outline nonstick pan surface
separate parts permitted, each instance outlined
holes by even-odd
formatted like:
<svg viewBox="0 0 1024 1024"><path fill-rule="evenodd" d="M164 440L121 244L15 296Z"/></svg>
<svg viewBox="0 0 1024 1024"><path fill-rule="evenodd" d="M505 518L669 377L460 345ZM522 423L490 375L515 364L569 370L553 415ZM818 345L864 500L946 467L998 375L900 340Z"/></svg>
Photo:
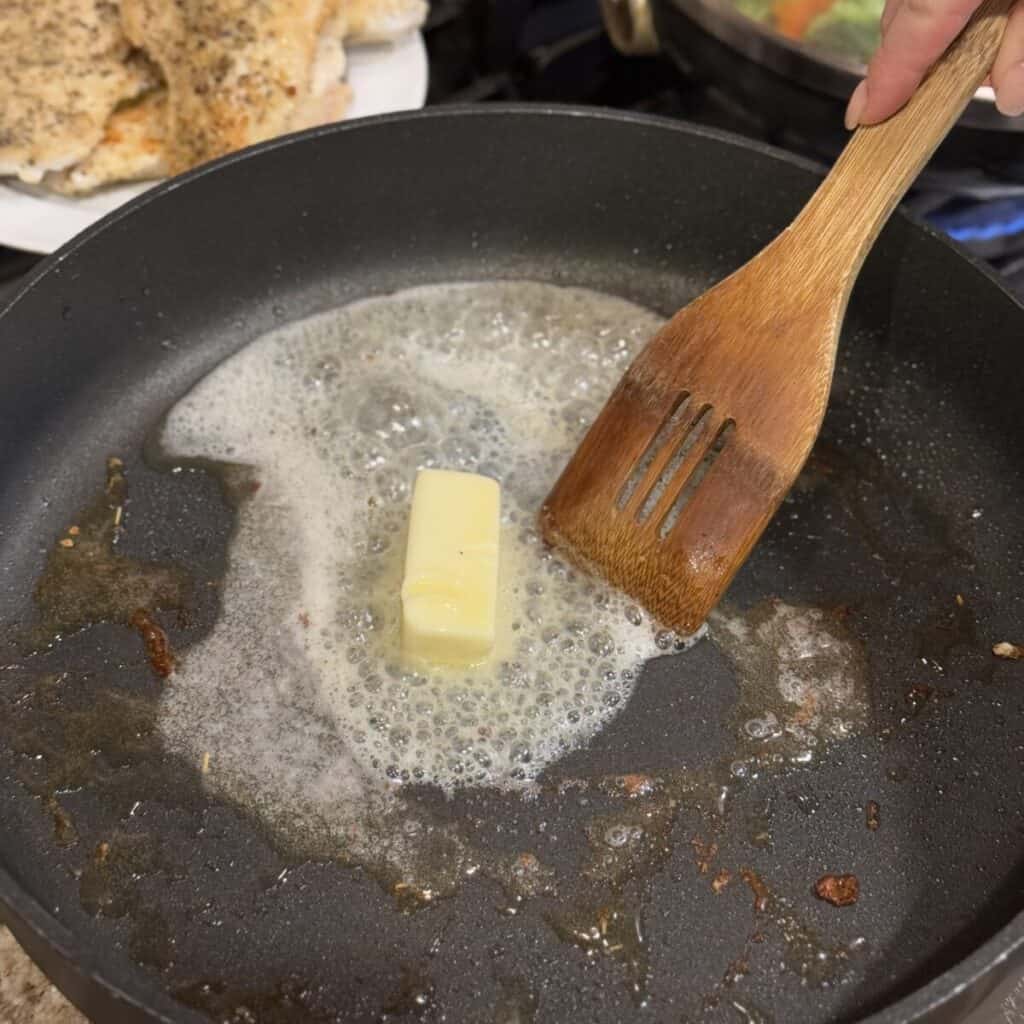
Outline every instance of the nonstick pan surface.
<svg viewBox="0 0 1024 1024"><path fill-rule="evenodd" d="M136 631L115 622L86 623L88 601L66 607L48 635L32 591L58 539L102 497L109 457L124 460L122 557L178 568L189 580L185 613L156 615L179 658L211 627L234 514L213 471L165 472L144 460L143 445L170 405L219 360L279 323L411 284L520 277L601 289L669 313L754 253L791 219L816 183L813 170L765 149L667 121L592 112L488 107L385 118L279 141L159 188L49 259L0 318L0 556L5 647L0 689L0 895L15 934L71 996L99 1021L661 1021L955 1021L1020 961L1024 939L1024 663L994 658L992 644L1022 639L1024 615L1024 419L1021 415L1024 310L989 274L923 228L898 216L869 260L851 305L825 430L805 474L727 596L733 609L810 604L835 620L859 648L870 701L869 724L809 766L754 772L719 801L699 787L648 817L652 840L612 887L598 892L580 869L595 816L621 812L623 796L601 787L608 775L715 771L738 751L737 672L712 641L651 664L627 709L586 748L553 767L535 800L473 790L448 801L429 791L412 795L426 810L466 831L495 857L537 853L557 876L557 892L519 898L482 872L453 896L414 910L366 871L294 857L245 812L209 797L199 768L164 753L152 724L162 687ZM857 874L859 902L839 909L814 898L812 886L826 871ZM566 922L597 917L622 941L582 943ZM879 828L866 827L869 802L878 804ZM724 869L731 881L718 893L710 883Z"/></svg>

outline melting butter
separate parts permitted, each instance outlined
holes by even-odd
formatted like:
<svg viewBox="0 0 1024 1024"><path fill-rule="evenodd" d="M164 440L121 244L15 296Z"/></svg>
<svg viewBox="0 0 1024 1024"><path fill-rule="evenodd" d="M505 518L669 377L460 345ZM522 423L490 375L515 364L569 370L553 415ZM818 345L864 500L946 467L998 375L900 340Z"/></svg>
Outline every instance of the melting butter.
<svg viewBox="0 0 1024 1024"><path fill-rule="evenodd" d="M554 759L586 743L629 700L643 662L673 646L629 599L570 567L545 549L534 527L540 502L632 357L660 325L659 317L623 300L579 289L513 282L428 287L372 299L273 332L221 364L170 411L161 442L171 459L197 458L247 466L260 484L240 508L219 620L208 638L187 654L161 704L160 727L169 745L197 762L211 752L210 784L281 825L342 828L356 809L402 781L524 788ZM502 487L499 629L492 658L477 668L410 671L400 659L402 567L411 485L421 468L462 470L494 477Z"/></svg>
<svg viewBox="0 0 1024 1024"><path fill-rule="evenodd" d="M409 520L403 584L401 590L402 612L401 644L406 663L429 668L434 665L470 666L484 662L493 650L496 632L500 525L500 488L492 478L472 473L425 469L417 474Z"/></svg>

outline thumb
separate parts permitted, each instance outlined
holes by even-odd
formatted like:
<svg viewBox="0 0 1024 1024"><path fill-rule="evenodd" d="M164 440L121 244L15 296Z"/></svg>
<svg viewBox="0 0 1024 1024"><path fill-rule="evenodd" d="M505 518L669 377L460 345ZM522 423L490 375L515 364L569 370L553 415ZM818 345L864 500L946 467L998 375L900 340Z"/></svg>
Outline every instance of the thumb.
<svg viewBox="0 0 1024 1024"><path fill-rule="evenodd" d="M929 69L962 30L981 0L902 0L889 17L881 43L869 66L867 77L852 97L847 113L847 127L878 123L900 110L916 89Z"/></svg>

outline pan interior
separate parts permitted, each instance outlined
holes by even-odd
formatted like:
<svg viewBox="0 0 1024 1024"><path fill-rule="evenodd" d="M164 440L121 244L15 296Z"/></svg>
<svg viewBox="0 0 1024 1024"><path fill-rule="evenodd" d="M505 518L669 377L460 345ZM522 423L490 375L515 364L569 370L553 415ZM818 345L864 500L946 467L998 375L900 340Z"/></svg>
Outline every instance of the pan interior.
<svg viewBox="0 0 1024 1024"><path fill-rule="evenodd" d="M2 865L66 926L102 951L111 978L147 983L220 1020L366 1020L416 1014L470 1020L628 1020L645 1004L655 1020L850 1020L883 1007L949 968L1022 910L1024 687L1019 663L994 659L990 649L1024 620L1020 573L1024 495L1021 427L1006 409L1013 393L999 358L1022 312L957 257L905 225L891 233L853 304L824 433L800 482L728 596L733 632L650 664L627 706L589 745L548 768L533 796L490 790L410 793L436 842L431 862L466 867L453 843L471 841L482 862L509 868L471 872L446 899L403 884L404 878L292 849L244 808L211 794L200 763L176 756L160 742L155 711L169 681L154 673L154 622L180 657L210 634L239 500L217 467L158 468L144 457L143 442L175 400L221 357L281 319L295 319L385 287L478 277L556 279L626 296L665 313L736 262L734 249L681 243L701 214L680 212L667 219L656 187L610 235L656 241L624 274L625 251L593 228L576 233L574 270L566 281L564 225L530 222L538 245L528 263L495 208L490 230L442 210L441 158L428 212L446 238L426 264L422 252L371 254L372 270L342 275L351 252L282 280L270 255L218 291L179 299L190 270L126 269L116 296L99 300L97 267L133 241L108 230L0 320L4 338L49 337L33 355L17 349L13 374L53 372L45 346L59 347L80 310L96 370L53 383L67 401L33 407L30 387L9 396L26 429L19 456L4 463L5 670L0 679ZM809 608L853 664L871 702L862 722L806 765L773 746L766 699L783 668L758 639L787 633ZM613 136L658 135L654 161L669 159L715 203L769 232L810 181L791 169L779 175L793 198L765 212L730 168L733 146L666 130L601 122L574 145L609 145L608 176L618 173ZM452 145L480 146L497 175L505 129L481 120L463 136L454 117L443 129ZM826 873L856 873L861 899L841 909L814 898L813 884ZM42 605L32 602L33 581L68 550L92 553L54 580ZM166 230L170 195L138 212L133 231ZM182 189L230 194L235 164ZM276 151L253 163L255 192L274 187ZM154 343L115 347L99 335L98 309L115 332ZM940 269L955 275L960 292L954 305L932 281ZM293 239L324 254L339 228L318 227L325 237ZM475 235L478 256L470 273L458 243ZM227 273L221 256L206 250L204 274ZM942 343L969 329L975 348ZM331 153L331 136L300 144ZM588 204L605 200L587 174ZM587 129L567 120L557 137ZM766 174L773 160L746 154ZM226 232L234 210L211 227ZM155 622L133 618L146 604Z"/></svg>

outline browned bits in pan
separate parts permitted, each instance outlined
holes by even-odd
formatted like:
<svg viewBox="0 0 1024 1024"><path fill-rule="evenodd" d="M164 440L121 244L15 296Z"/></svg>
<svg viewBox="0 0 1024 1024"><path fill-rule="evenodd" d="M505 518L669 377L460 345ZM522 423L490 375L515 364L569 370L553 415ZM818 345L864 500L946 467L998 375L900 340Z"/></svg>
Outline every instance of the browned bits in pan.
<svg viewBox="0 0 1024 1024"><path fill-rule="evenodd" d="M636 773L622 775L619 780L623 791L628 797L637 797L650 795L655 790L655 782L649 775Z"/></svg>
<svg viewBox="0 0 1024 1024"><path fill-rule="evenodd" d="M44 805L52 816L53 824L53 837L58 846L64 847L74 845L78 839L78 834L72 818L59 803L55 797L51 795L45 801Z"/></svg>
<svg viewBox="0 0 1024 1024"><path fill-rule="evenodd" d="M992 649L994 655L1003 659L1018 660L1024 659L1024 645L1020 645L1004 641L995 644Z"/></svg>
<svg viewBox="0 0 1024 1024"><path fill-rule="evenodd" d="M138 609L131 616L130 623L139 633L143 640L148 658L154 671L163 678L169 676L174 669L175 663L166 634L145 609Z"/></svg>
<svg viewBox="0 0 1024 1024"><path fill-rule="evenodd" d="M815 893L818 898L835 906L840 907L853 905L859 899L859 882L856 876L852 874L826 874L819 879L815 885Z"/></svg>
<svg viewBox="0 0 1024 1024"><path fill-rule="evenodd" d="M731 880L731 873L726 869L721 869L712 881L711 886L714 892L718 894L724 890Z"/></svg>
<svg viewBox="0 0 1024 1024"><path fill-rule="evenodd" d="M767 909L771 891L765 882L757 873L750 869L745 868L740 871L741 879L750 887L754 895L754 908L757 913L763 912Z"/></svg>
<svg viewBox="0 0 1024 1024"><path fill-rule="evenodd" d="M865 810L866 816L866 827L871 831L875 831L879 828L880 822L880 806L877 802L872 800L867 802Z"/></svg>
<svg viewBox="0 0 1024 1024"><path fill-rule="evenodd" d="M660 780L646 774L638 773L629 773L603 776L599 781L598 785L602 791L611 796L633 799L648 797L654 794L661 784Z"/></svg>
<svg viewBox="0 0 1024 1024"><path fill-rule="evenodd" d="M698 836L690 841L694 851L694 859L700 874L707 874L713 861L717 855L718 851L718 847L717 843L710 841L705 842L702 837Z"/></svg>

